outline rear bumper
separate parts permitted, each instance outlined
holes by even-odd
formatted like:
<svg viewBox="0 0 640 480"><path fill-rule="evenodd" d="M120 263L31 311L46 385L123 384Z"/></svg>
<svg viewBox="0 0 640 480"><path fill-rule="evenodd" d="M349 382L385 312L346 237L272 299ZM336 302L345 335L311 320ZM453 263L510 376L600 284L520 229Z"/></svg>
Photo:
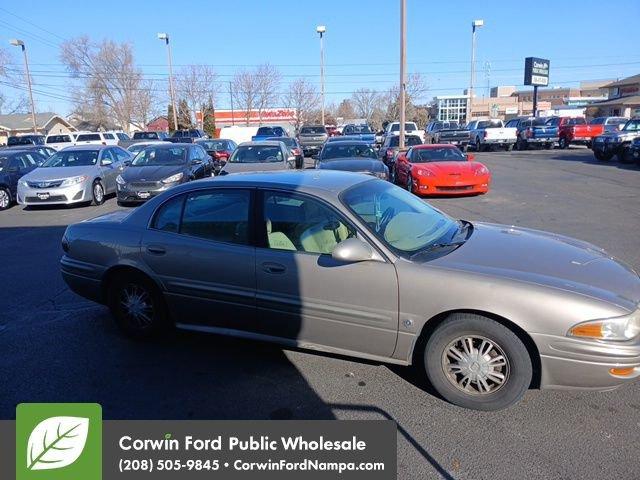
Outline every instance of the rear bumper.
<svg viewBox="0 0 640 480"><path fill-rule="evenodd" d="M489 144L493 145L498 144L515 144L516 142L516 138L501 139L497 139L485 138L480 141L484 144Z"/></svg>
<svg viewBox="0 0 640 480"><path fill-rule="evenodd" d="M534 341L540 353L541 363L541 388L554 389L610 390L640 377L640 339L633 340L616 344L549 335L539 334L530 334ZM631 373L621 376L610 372L614 368L631 368Z"/></svg>
<svg viewBox="0 0 640 480"><path fill-rule="evenodd" d="M560 137L553 137L539 138L534 137L530 138L527 138L523 139L526 143L531 144L543 144L554 143L558 142L559 138Z"/></svg>

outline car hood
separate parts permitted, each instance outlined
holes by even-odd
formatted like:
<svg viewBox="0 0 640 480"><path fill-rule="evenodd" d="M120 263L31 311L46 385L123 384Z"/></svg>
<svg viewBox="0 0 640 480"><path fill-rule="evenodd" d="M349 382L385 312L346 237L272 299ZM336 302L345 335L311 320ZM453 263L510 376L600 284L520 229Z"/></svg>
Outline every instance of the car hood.
<svg viewBox="0 0 640 480"><path fill-rule="evenodd" d="M275 162L253 163L235 163L227 162L222 169L222 171L229 173L251 172L256 171L264 171L285 170L286 166L284 162Z"/></svg>
<svg viewBox="0 0 640 480"><path fill-rule="evenodd" d="M640 278L630 267L615 259L600 248L586 242L551 233L523 228L481 223L474 223L474 231L470 238L459 248L447 255L437 259L431 264L497 277L508 278L572 292L598 299L631 310L635 309L640 301Z"/></svg>
<svg viewBox="0 0 640 480"><path fill-rule="evenodd" d="M97 166L79 166L77 167L38 167L22 177L23 180L28 181L44 181L64 179L84 175L92 176L98 168Z"/></svg>
<svg viewBox="0 0 640 480"><path fill-rule="evenodd" d="M384 171L385 168L383 163L377 159L369 159L365 158L351 159L345 158L347 159L338 159L321 161L318 165L318 169L325 169L358 172L379 172Z"/></svg>
<svg viewBox="0 0 640 480"><path fill-rule="evenodd" d="M637 138L640 134L636 131L615 131L611 132L605 132L597 138L609 139L616 138L620 138L624 140L631 140Z"/></svg>
<svg viewBox="0 0 640 480"><path fill-rule="evenodd" d="M185 165L174 165L170 166L128 166L121 175L126 182L149 181L160 181L166 178L181 172L185 171Z"/></svg>
<svg viewBox="0 0 640 480"><path fill-rule="evenodd" d="M478 162L464 161L449 161L447 162L438 162L416 163L413 164L416 171L421 169L428 170L435 174L436 176L451 175L463 175L474 174L476 170L480 169L484 166Z"/></svg>

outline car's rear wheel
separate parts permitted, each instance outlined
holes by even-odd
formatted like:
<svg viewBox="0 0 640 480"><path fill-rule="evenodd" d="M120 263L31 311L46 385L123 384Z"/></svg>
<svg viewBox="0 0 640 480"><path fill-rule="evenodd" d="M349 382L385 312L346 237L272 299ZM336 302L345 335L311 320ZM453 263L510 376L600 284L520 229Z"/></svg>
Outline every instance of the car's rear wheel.
<svg viewBox="0 0 640 480"><path fill-rule="evenodd" d="M104 188L99 180L95 180L92 185L92 205L102 205L105 200L105 195Z"/></svg>
<svg viewBox="0 0 640 480"><path fill-rule="evenodd" d="M440 395L453 404L466 408L489 411L507 408L520 400L529 387L532 377L532 363L527 348L516 334L505 326L489 318L474 314L461 313L452 315L436 328L426 343L424 358L424 365L429 380Z"/></svg>
<svg viewBox="0 0 640 480"><path fill-rule="evenodd" d="M550 142L544 144L544 149L547 149L548 150L552 148L553 144Z"/></svg>
<svg viewBox="0 0 640 480"><path fill-rule="evenodd" d="M119 275L108 285L108 304L118 326L128 335L139 338L147 338L155 336L167 330L169 324L167 311L159 290L156 285L142 274L130 273L124 273Z"/></svg>
<svg viewBox="0 0 640 480"><path fill-rule="evenodd" d="M5 187L0 187L0 210L5 210L9 208L12 202L12 197L10 191Z"/></svg>
<svg viewBox="0 0 640 480"><path fill-rule="evenodd" d="M628 164L633 162L633 159L629 148L623 148L621 152L617 154L617 157L619 162L624 164Z"/></svg>
<svg viewBox="0 0 640 480"><path fill-rule="evenodd" d="M569 147L569 143L568 143L566 138L565 137L561 137L559 140L558 144L560 149L566 149Z"/></svg>

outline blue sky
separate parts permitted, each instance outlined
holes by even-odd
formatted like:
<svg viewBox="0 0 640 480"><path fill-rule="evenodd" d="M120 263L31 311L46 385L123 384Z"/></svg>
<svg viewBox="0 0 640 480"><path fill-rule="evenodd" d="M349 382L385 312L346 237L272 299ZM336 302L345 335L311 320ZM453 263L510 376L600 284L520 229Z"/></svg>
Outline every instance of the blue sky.
<svg viewBox="0 0 640 480"><path fill-rule="evenodd" d="M4 2L0 8L0 42L9 49L15 68L23 68L18 49L7 44L10 38L20 37L26 43L35 84L37 109L69 113L74 88L58 58L58 44L64 39L86 34L96 40L105 38L132 42L137 62L151 79L166 75L166 51L156 35L160 30L170 33L176 70L187 64L207 64L215 66L221 80L227 81L239 67L269 62L280 69L285 84L301 74L319 82L319 43L315 28L319 23L328 26L325 38L326 86L328 101L339 101L358 88L386 89L398 81L399 37L399 0L324 0L317 2L298 0L261 1L255 0L215 1L143 1L75 2L60 0L54 2ZM477 33L477 87L487 87L486 63L490 64L489 84L494 85L518 85L522 83L524 56L536 56L551 59L551 85L568 86L583 80L625 77L640 72L640 51L635 36L640 18L640 0L575 0L524 2L407 0L408 71L421 73L429 88L425 101L436 95L459 93L469 82L470 23L473 18L484 18L486 26ZM228 96L222 93L217 100L220 108L228 107ZM0 84L1 91L10 97L17 91Z"/></svg>

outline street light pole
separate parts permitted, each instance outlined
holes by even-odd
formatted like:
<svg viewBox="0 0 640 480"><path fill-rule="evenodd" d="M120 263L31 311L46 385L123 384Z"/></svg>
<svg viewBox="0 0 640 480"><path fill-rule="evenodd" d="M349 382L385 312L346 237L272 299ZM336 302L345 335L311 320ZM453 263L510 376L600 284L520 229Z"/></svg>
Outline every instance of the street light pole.
<svg viewBox="0 0 640 480"><path fill-rule="evenodd" d="M406 26L406 0L400 0L400 66L399 105L400 114L399 123L399 148L402 149L405 147L405 132L406 110Z"/></svg>
<svg viewBox="0 0 640 480"><path fill-rule="evenodd" d="M32 121L34 134L38 133L37 129L37 125L35 111L35 105L33 97L31 81L27 55L25 46L23 41L18 39L10 39L10 44L14 46L20 46L24 57L25 71L27 82L30 99Z"/></svg>
<svg viewBox="0 0 640 480"><path fill-rule="evenodd" d="M322 125L325 125L325 92L324 69L324 55L323 40L323 36L326 31L326 27L324 25L320 25L315 29L320 36L320 66L321 88L321 119Z"/></svg>
<svg viewBox="0 0 640 480"><path fill-rule="evenodd" d="M481 18L476 20L472 21L472 35L471 58L471 67L470 84L468 92L467 106L466 113L466 120L468 124L471 120L471 114L473 97L473 93L475 78L475 59L476 37L476 29L484 25L484 22Z"/></svg>
<svg viewBox="0 0 640 480"><path fill-rule="evenodd" d="M173 113L174 130L178 130L177 109L175 99L175 94L173 80L172 63L171 46L170 48L169 35L166 33L157 33L157 39L164 40L167 47L168 58L169 78L169 90Z"/></svg>

